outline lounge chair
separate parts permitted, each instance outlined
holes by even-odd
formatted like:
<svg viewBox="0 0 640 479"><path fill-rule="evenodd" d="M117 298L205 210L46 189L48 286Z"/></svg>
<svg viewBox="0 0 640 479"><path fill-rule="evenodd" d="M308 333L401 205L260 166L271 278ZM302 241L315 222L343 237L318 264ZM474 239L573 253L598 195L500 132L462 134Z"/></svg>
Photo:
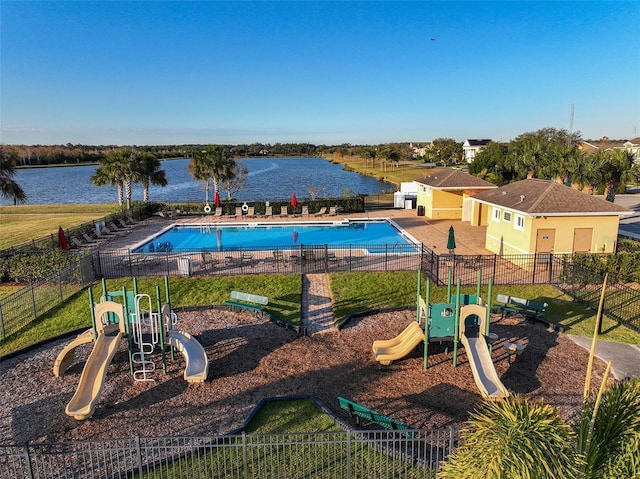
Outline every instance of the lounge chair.
<svg viewBox="0 0 640 479"><path fill-rule="evenodd" d="M272 250L273 258L273 266L278 268L281 263L285 268L286 266L286 260L283 252L279 250L274 250L273 252Z"/></svg>
<svg viewBox="0 0 640 479"><path fill-rule="evenodd" d="M107 239L109 238L93 238L89 236L86 232L82 232L81 235L85 242L89 244L94 244L109 240Z"/></svg>
<svg viewBox="0 0 640 479"><path fill-rule="evenodd" d="M121 218L119 218L115 221L117 221L117 225L118 223L122 229L129 229L133 228L133 225L128 224Z"/></svg>
<svg viewBox="0 0 640 479"><path fill-rule="evenodd" d="M272 207L273 206L266 206L265 209L265 217L271 217L273 216Z"/></svg>
<svg viewBox="0 0 640 479"><path fill-rule="evenodd" d="M334 216L337 215L337 206L331 206L329 210L329 214L330 216Z"/></svg>
<svg viewBox="0 0 640 479"><path fill-rule="evenodd" d="M97 243L93 242L91 244L87 243L83 243L81 240L74 236L70 236L69 238L74 247L78 249L84 249L89 248L95 245Z"/></svg>
<svg viewBox="0 0 640 479"><path fill-rule="evenodd" d="M241 253L240 260L241 266L248 265L252 267L254 266L253 261L253 255L250 253L243 252L245 253Z"/></svg>
<svg viewBox="0 0 640 479"><path fill-rule="evenodd" d="M223 208L218 206L219 207L216 207L214 215L215 217L219 217L223 215Z"/></svg>
<svg viewBox="0 0 640 479"><path fill-rule="evenodd" d="M302 211L301 215L304 216L309 216L309 210L308 206L304 205L306 206L302 206Z"/></svg>
<svg viewBox="0 0 640 479"><path fill-rule="evenodd" d="M236 207L235 211L235 215L233 216L238 216L242 217L243 215L242 207Z"/></svg>
<svg viewBox="0 0 640 479"><path fill-rule="evenodd" d="M319 211L316 214L315 212L315 216L322 216L326 214L327 208L325 207L321 207Z"/></svg>
<svg viewBox="0 0 640 479"><path fill-rule="evenodd" d="M118 226L112 221L105 225L108 227L109 231L111 231L117 234L119 232L123 232L128 229L128 227L124 227Z"/></svg>
<svg viewBox="0 0 640 479"><path fill-rule="evenodd" d="M134 226L139 223L139 222L134 219L131 215L127 215L125 222L129 225Z"/></svg>
<svg viewBox="0 0 640 479"><path fill-rule="evenodd" d="M219 261L216 256L212 253L208 252L201 252L201 256L203 264L205 270L209 269L209 266L213 266L218 265Z"/></svg>
<svg viewBox="0 0 640 479"><path fill-rule="evenodd" d="M253 218L256 216L255 213L255 207L248 207L247 215L245 216Z"/></svg>
<svg viewBox="0 0 640 479"><path fill-rule="evenodd" d="M280 217L287 217L288 215L288 210L287 206L281 206Z"/></svg>
<svg viewBox="0 0 640 479"><path fill-rule="evenodd" d="M111 229L108 225L104 224L103 223L101 230L101 232L108 236L108 235L119 236L127 233L121 230L117 229Z"/></svg>

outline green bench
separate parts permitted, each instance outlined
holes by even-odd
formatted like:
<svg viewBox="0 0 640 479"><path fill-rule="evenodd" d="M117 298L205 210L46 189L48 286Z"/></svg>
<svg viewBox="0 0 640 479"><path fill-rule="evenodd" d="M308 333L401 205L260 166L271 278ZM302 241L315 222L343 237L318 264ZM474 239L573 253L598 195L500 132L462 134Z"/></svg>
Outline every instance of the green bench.
<svg viewBox="0 0 640 479"><path fill-rule="evenodd" d="M502 313L502 317L509 314L520 314L531 319L543 319L547 308L548 308L548 304L544 302L529 300L502 294L498 294L496 298L497 302L493 307L493 311Z"/></svg>
<svg viewBox="0 0 640 479"><path fill-rule="evenodd" d="M263 307L268 304L268 298L263 296L237 291L232 291L230 295L230 300L225 301L225 305L247 310L252 311L257 315L262 314L264 311Z"/></svg>
<svg viewBox="0 0 640 479"><path fill-rule="evenodd" d="M365 407L355 402L338 396L338 401L341 408L349 412L349 415L355 419L358 426L362 426L362 420L366 421L367 424L375 423L387 429L394 430L409 431L405 434L408 437L413 437L414 433L410 427L403 423Z"/></svg>

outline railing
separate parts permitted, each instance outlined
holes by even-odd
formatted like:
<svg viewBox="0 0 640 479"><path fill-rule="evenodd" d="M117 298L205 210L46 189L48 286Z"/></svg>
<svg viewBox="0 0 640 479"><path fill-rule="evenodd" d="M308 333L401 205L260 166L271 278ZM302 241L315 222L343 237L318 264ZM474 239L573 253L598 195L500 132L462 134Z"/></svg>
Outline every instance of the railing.
<svg viewBox="0 0 640 479"><path fill-rule="evenodd" d="M254 247L224 252L206 249L199 252L174 250L150 253L135 253L129 250L104 252L96 250L93 254L95 268L99 277L113 278L127 276L138 276L178 275L185 276L287 273L305 274L317 273L361 271L391 271L416 270L420 268L423 249L420 245L352 245L340 246L314 245L301 245L290 248Z"/></svg>
<svg viewBox="0 0 640 479"><path fill-rule="evenodd" d="M77 261L37 283L32 283L18 291L0 300L0 342L4 341L7 337L23 328L43 314L62 303L71 296L93 282L95 277L91 255L79 256Z"/></svg>
<svg viewBox="0 0 640 479"><path fill-rule="evenodd" d="M210 437L170 437L114 439L44 444L6 445L0 447L0 477L32 479L45 479L67 477L76 479L115 478L163 479L168 478L210 479L215 478L233 479L288 478L436 478L439 465L457 446L460 434L453 428L432 430L416 430L412 437L407 437L406 431L355 431L266 435L253 435L245 434Z"/></svg>

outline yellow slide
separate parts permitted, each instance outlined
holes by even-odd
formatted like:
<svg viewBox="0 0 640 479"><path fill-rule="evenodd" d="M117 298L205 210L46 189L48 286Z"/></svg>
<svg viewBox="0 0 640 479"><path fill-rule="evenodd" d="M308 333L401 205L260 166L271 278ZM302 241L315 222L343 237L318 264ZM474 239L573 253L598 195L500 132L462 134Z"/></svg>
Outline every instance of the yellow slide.
<svg viewBox="0 0 640 479"><path fill-rule="evenodd" d="M84 366L76 392L66 407L66 414L78 420L88 419L93 413L103 387L107 369L117 351L118 345L125 332L123 305L115 302L107 301L99 303L95 306L96 327L98 331L98 335L91 353ZM101 320L108 313L113 313L119 316L119 323L105 326Z"/></svg>
<svg viewBox="0 0 640 479"><path fill-rule="evenodd" d="M54 363L53 370L54 377L59 377L64 374L67 369L74 363L75 355L75 349L81 345L94 341L93 330L89 329L80 334L59 353Z"/></svg>
<svg viewBox="0 0 640 479"><path fill-rule="evenodd" d="M509 392L498 377L486 342L484 336L480 335L477 337L469 337L462 335L460 339L466 351L473 374L476 385L483 397L493 399L503 398L509 396Z"/></svg>
<svg viewBox="0 0 640 479"><path fill-rule="evenodd" d="M188 382L197 382L201 383L206 380L208 373L208 360L206 352L200 343L190 334L182 331L172 330L167 335L170 345L175 347L181 352L185 359L186 366L184 372L184 379Z"/></svg>
<svg viewBox="0 0 640 479"><path fill-rule="evenodd" d="M375 356L376 361L383 365L390 365L393 360L401 359L408 354L426 338L420 326L417 322L413 321L395 338L388 340L380 340L374 341L372 348Z"/></svg>

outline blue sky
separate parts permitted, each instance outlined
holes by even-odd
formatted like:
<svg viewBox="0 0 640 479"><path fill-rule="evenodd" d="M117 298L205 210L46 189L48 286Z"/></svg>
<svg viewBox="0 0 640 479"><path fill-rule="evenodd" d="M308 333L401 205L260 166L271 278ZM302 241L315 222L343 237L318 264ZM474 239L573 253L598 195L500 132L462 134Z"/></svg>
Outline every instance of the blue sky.
<svg viewBox="0 0 640 479"><path fill-rule="evenodd" d="M0 1L0 108L1 142L9 144L143 144L307 142L317 144L373 144L401 141L429 141L440 137L509 140L522 133L548 127L569 129L572 103L574 107L573 131L581 130L583 138L632 138L640 133L640 2L84 2Z"/></svg>

